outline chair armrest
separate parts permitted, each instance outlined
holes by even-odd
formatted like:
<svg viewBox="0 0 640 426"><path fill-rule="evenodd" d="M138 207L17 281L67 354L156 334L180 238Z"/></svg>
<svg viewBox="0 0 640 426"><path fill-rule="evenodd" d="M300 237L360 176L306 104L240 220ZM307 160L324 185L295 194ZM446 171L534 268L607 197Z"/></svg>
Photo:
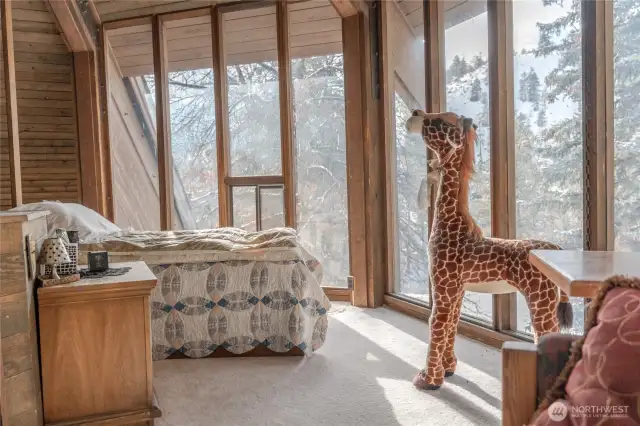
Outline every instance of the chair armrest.
<svg viewBox="0 0 640 426"><path fill-rule="evenodd" d="M528 424L537 407L537 348L534 343L510 341L504 343L502 349L502 426L522 426Z"/></svg>

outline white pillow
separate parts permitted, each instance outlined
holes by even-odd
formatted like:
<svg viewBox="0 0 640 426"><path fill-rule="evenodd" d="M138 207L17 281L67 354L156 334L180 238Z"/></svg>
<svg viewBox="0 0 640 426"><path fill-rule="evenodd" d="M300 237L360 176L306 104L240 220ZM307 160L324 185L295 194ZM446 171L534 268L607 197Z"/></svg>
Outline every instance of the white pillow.
<svg viewBox="0 0 640 426"><path fill-rule="evenodd" d="M97 241L107 235L117 233L121 231L117 226L93 210L82 205L73 203L65 203L53 201L43 201L43 202L27 204L8 210L17 212L47 210L51 213L47 217L47 223L49 236L52 236L53 232L56 228L62 228L66 230L77 230L80 242L92 242Z"/></svg>

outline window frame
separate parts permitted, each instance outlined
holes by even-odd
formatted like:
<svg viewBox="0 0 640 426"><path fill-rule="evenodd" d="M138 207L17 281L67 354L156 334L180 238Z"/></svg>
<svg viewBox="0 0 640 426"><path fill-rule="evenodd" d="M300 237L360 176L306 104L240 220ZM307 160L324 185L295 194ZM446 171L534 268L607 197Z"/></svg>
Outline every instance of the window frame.
<svg viewBox="0 0 640 426"><path fill-rule="evenodd" d="M614 250L613 209L614 192L613 187L614 172L613 151L613 3L581 0L582 61L583 167L584 198L583 209L584 250ZM489 43L489 60L491 143L491 210L492 237L516 238L515 156L514 81L512 52L513 48L513 0L487 0ZM445 0L423 0L425 52L425 69L430 70L426 77L426 111L431 112L443 111L445 89L444 68L444 20ZM493 319L490 325L462 316L462 323L475 324L485 328L490 328L500 335L531 341L532 335L516 330L516 294L493 295ZM388 283L387 302L413 315L418 315L416 309L421 310L420 316L431 312L423 302L407 298L393 292L396 282ZM394 155L388 155L387 170L393 171ZM389 140L387 152L392 153L394 140ZM396 259L390 255L391 270ZM389 196L389 204L395 203L395 198ZM390 280L396 280L395 275L389 274ZM415 306L412 311L407 305ZM389 171L387 179L393 176Z"/></svg>

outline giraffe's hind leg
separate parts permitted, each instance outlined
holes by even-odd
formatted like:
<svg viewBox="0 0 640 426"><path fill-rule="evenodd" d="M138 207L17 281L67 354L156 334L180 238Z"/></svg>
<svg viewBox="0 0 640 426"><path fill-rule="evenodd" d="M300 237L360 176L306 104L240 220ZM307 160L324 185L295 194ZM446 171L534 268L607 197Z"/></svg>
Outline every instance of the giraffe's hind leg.
<svg viewBox="0 0 640 426"><path fill-rule="evenodd" d="M457 360L454 349L455 339L457 332L457 327L460 319L461 309L464 297L464 290L459 295L457 300L454 302L454 306L452 322L447 339L443 360L444 376L449 377L454 375L457 364Z"/></svg>
<svg viewBox="0 0 640 426"><path fill-rule="evenodd" d="M530 281L528 288L523 292L529 308L531 317L532 327L534 331L534 339L537 343L539 337L546 334L560 331L559 322L557 316L557 308L559 295L556 287L552 282L545 278L536 278Z"/></svg>

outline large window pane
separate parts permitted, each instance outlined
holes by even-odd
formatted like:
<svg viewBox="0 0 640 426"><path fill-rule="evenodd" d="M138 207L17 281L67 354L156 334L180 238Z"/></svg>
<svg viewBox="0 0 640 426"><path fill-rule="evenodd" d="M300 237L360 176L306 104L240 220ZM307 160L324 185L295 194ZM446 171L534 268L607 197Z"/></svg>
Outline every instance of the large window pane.
<svg viewBox="0 0 640 426"><path fill-rule="evenodd" d="M486 236L491 236L490 158L490 119L488 68L488 36L486 2L475 1L450 8L445 13L446 104L447 110L473 119L478 126L475 153L475 175L470 183L470 212ZM493 296L489 294L466 292L462 308L462 313L484 321L492 321Z"/></svg>
<svg viewBox="0 0 640 426"><path fill-rule="evenodd" d="M257 231L256 208L256 187L232 187L232 194L233 226L248 231Z"/></svg>
<svg viewBox="0 0 640 426"><path fill-rule="evenodd" d="M411 109L407 104L411 100L405 101L396 91L395 98L395 148L396 211L397 253L396 263L397 267L397 284L396 291L404 295L429 303L430 295L428 284L429 280L428 259L428 213L426 208L417 201L421 197L426 201L429 196L428 192L419 194L422 181L427 171L427 158L426 147L422 138L418 135L408 134L404 125L407 119L411 114Z"/></svg>
<svg viewBox="0 0 640 426"><path fill-rule="evenodd" d="M430 302L427 243L428 243L428 226L427 193L429 188L423 187L424 193L420 195L421 183L427 172L427 150L424 142L420 136L406 133L405 123L413 108L425 108L425 99L424 44L422 22L422 2L406 2L398 2L400 8L389 7L387 31L386 35L390 44L390 58L394 73L393 80L394 87L393 110L389 112L394 115L394 141L389 154L389 178L394 182L389 197L393 213L392 231L394 236L393 244L390 253L394 262L394 292L426 303Z"/></svg>
<svg viewBox="0 0 640 426"><path fill-rule="evenodd" d="M290 38L291 46L296 154L297 217L300 240L323 265L324 271L323 285L346 287L349 273L349 240L347 192L344 75L342 48L342 20L327 0L289 4Z"/></svg>
<svg viewBox="0 0 640 426"><path fill-rule="evenodd" d="M112 167L115 223L123 229L154 230L160 229L159 185L158 178L157 147L155 120L155 92L151 28L150 24L109 31L107 35L107 43L112 49L107 57L107 84L110 144Z"/></svg>
<svg viewBox="0 0 640 426"><path fill-rule="evenodd" d="M228 87L228 110L230 142L231 176L259 175L280 175L281 170L280 117L276 27L276 6L266 7L223 13L224 49Z"/></svg>
<svg viewBox="0 0 640 426"><path fill-rule="evenodd" d="M582 249L583 227L583 197L582 180L583 172L581 44L581 17L579 1L551 2L540 0L520 0L513 3L516 153L516 190L517 204L516 215L517 237L547 240L558 244L567 249ZM530 317L525 298L518 294L517 311L517 330L531 332ZM582 334L584 305L581 299L572 299L574 310L574 331Z"/></svg>
<svg viewBox="0 0 640 426"><path fill-rule="evenodd" d="M640 0L615 0L614 5L614 123L615 157L615 200L614 204L615 236L615 250L626 251L640 251L640 162L637 157L640 152L640 133L637 126L640 121L640 63Z"/></svg>
<svg viewBox="0 0 640 426"><path fill-rule="evenodd" d="M260 224L262 230L283 227L285 226L284 213L284 195L282 187L259 187L260 207Z"/></svg>
<svg viewBox="0 0 640 426"><path fill-rule="evenodd" d="M169 73L168 79L171 138L171 144L174 171L173 175L174 203L174 229L209 229L218 227L218 199L216 149L216 134L214 82L212 56L211 17L208 16L165 22Z"/></svg>

